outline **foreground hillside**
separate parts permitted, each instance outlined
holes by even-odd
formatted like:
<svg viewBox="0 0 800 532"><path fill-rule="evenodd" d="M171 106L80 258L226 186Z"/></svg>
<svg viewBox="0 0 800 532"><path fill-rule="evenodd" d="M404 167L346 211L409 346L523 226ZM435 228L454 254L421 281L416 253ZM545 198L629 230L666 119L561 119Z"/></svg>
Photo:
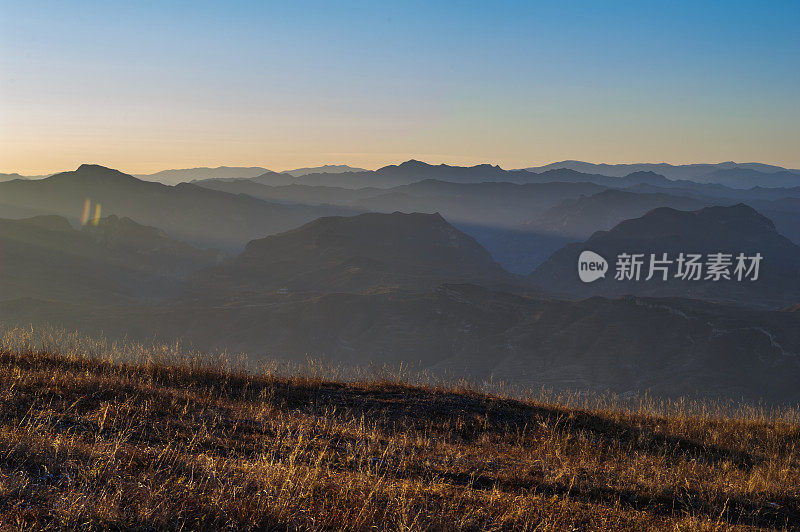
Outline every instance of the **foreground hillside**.
<svg viewBox="0 0 800 532"><path fill-rule="evenodd" d="M211 360L190 359L164 350L131 350L67 338L53 344L19 330L6 333L0 345L0 523L12 528L267 529L543 529L547 530L764 528L789 529L800 527L800 428L794 415L772 415L751 411L727 416L673 405L667 416L646 403L627 410L606 406L571 408L532 401L511 400L454 387L428 387L384 379L336 382L308 372L306 376L250 375Z"/></svg>

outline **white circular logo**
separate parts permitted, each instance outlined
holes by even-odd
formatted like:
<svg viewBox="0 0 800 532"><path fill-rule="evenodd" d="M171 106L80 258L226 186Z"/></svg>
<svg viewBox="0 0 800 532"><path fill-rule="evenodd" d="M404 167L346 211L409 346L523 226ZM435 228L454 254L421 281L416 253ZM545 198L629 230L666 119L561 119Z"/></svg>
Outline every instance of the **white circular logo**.
<svg viewBox="0 0 800 532"><path fill-rule="evenodd" d="M578 260L578 273L580 280L586 283L590 283L600 278L604 278L608 270L608 263L603 257L592 251L586 250L580 253Z"/></svg>

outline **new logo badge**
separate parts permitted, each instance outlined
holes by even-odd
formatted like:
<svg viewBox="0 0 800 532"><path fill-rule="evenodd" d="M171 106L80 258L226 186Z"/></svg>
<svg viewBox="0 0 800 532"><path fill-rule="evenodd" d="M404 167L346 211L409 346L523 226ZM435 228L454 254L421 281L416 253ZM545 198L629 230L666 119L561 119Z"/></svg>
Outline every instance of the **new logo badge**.
<svg viewBox="0 0 800 532"><path fill-rule="evenodd" d="M592 251L586 250L580 253L578 260L578 273L580 280L586 283L590 283L600 278L604 278L608 270L608 263L603 257Z"/></svg>

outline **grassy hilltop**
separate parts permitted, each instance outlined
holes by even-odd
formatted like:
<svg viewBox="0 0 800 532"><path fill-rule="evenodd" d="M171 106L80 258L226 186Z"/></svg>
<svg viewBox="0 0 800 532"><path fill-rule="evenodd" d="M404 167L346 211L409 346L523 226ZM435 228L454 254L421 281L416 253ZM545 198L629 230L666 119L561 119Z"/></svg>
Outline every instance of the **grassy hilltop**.
<svg viewBox="0 0 800 532"><path fill-rule="evenodd" d="M398 378L335 380L319 374L248 373L222 360L175 355L174 351L113 346L68 335L49 337L14 329L0 339L0 524L9 529L234 529L549 530L664 529L691 530L739 528L800 529L800 425L795 411L769 412L753 408L730 410L706 405L644 401L628 406L601 400L567 404L541 399L513 399L460 386L424 385Z"/></svg>

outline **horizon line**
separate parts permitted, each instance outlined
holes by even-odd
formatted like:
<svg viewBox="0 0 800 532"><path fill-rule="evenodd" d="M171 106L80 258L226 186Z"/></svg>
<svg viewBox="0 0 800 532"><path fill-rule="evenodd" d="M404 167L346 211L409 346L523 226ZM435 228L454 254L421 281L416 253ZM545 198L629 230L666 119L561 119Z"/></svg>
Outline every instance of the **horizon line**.
<svg viewBox="0 0 800 532"><path fill-rule="evenodd" d="M638 161L634 162L594 162L578 159L564 159L542 164L533 164L512 168L506 168L501 165L488 162L467 165L444 162L438 163L430 163L421 159L412 157L399 162L386 164L372 168L366 168L362 166L354 166L348 163L341 163L337 164L325 163L314 165L295 166L281 170L274 170L266 166L258 164L223 164L216 166L177 166L149 172L129 172L113 165L94 162L83 162L71 169L34 173L23 173L19 171L4 171L0 174L11 175L15 174L24 177L48 177L60 173L73 171L83 165L96 165L120 171L133 176L150 176L164 172L187 170L198 170L207 169L214 170L228 168L259 168L269 172L281 173L288 172L304 168L320 168L326 166L348 166L367 171L375 171L390 166L398 166L407 162L416 161L432 166L446 166L467 168L485 165L494 166L506 171L523 170L530 168L540 168L561 163L580 163L601 166L656 165L666 165L676 167L695 165L717 165L729 163L739 165L749 165L754 164L772 166L789 171L800 171L800 169L773 163L767 163L759 161L751 161L739 162L732 160L713 162L685 162L679 163Z"/></svg>

